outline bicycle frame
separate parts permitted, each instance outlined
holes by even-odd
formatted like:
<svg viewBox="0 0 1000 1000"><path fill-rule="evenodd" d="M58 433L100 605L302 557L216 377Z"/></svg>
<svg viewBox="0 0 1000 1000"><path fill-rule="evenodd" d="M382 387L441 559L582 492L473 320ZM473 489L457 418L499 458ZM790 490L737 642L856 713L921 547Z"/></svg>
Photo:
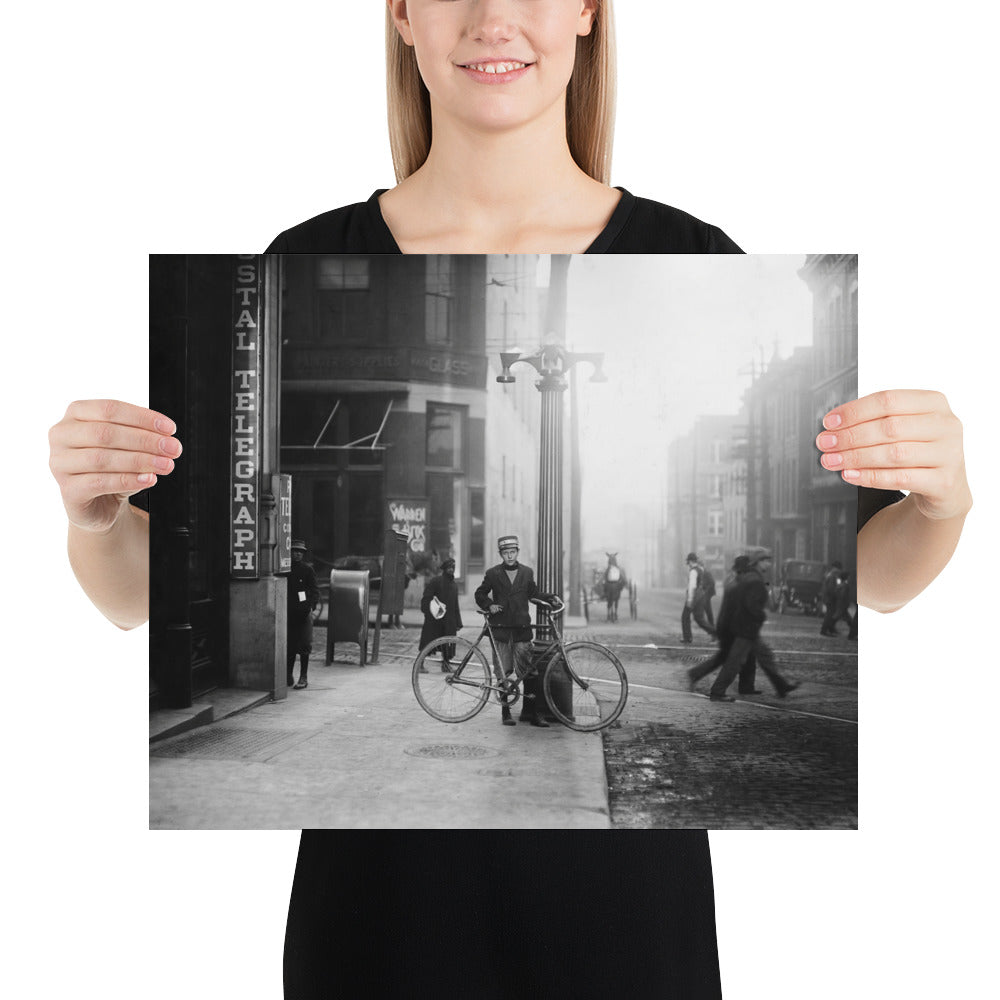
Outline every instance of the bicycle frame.
<svg viewBox="0 0 1000 1000"><path fill-rule="evenodd" d="M478 636L471 644L469 652L452 671L445 683L454 684L464 684L481 688L482 684L463 681L461 676L472 655L472 649L478 649L485 635L489 638L491 657L491 665L495 675L501 660L497 648L497 642L486 612L479 611L484 617L483 624ZM562 653L563 668L568 672L572 680L584 690L588 690L589 686L573 669L565 653L561 632L552 624L530 624L517 627L531 630L535 632L551 629L555 637L542 651L534 654L533 659L540 664L548 662L556 649ZM515 663L512 672L497 678L497 684L491 684L486 687L503 699L509 699L511 694L519 695L522 681L530 675L530 671L520 674Z"/></svg>

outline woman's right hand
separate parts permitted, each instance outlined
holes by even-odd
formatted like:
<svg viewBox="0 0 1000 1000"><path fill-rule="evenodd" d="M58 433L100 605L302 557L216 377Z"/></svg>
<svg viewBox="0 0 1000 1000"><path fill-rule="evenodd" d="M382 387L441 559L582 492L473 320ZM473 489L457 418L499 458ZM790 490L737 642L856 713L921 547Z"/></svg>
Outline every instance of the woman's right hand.
<svg viewBox="0 0 1000 1000"><path fill-rule="evenodd" d="M155 411L116 400L86 400L71 403L62 419L49 430L50 455L49 466L60 488L65 509L71 524L84 531L103 533L110 531L127 505L129 497L155 484L158 475L170 474L183 448L174 435L177 427L171 419Z"/></svg>

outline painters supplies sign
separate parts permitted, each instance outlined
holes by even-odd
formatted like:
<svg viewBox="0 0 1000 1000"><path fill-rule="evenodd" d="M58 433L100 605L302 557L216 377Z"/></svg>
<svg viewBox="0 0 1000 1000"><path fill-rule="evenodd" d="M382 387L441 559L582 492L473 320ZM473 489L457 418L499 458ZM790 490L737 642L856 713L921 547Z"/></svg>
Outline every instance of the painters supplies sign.
<svg viewBox="0 0 1000 1000"><path fill-rule="evenodd" d="M259 571L260 545L260 472L262 341L262 281L263 259L260 255L235 255L232 340L231 525L231 576L238 578L257 578Z"/></svg>

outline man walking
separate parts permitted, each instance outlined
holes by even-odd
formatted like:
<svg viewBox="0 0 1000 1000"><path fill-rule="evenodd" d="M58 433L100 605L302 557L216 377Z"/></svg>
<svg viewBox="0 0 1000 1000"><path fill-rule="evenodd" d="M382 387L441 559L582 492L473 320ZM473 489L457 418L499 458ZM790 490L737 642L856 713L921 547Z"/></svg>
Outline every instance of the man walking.
<svg viewBox="0 0 1000 1000"><path fill-rule="evenodd" d="M733 636L732 644L720 671L710 691L710 699L714 701L735 701L733 697L727 694L728 687L737 676L748 657L754 650L762 626L766 618L766 608L768 593L765 577L770 568L772 557L768 549L759 549L749 556L749 569L738 578L732 597L732 612L726 623Z"/></svg>
<svg viewBox="0 0 1000 1000"><path fill-rule="evenodd" d="M685 595L685 602L681 618L682 642L686 644L693 643L691 620L693 616L696 623L714 639L717 633L706 614L710 607L707 584L710 577L694 552L690 552L686 558L686 563L688 570L688 580ZM714 580L712 580L710 591L715 592Z"/></svg>
<svg viewBox="0 0 1000 1000"><path fill-rule="evenodd" d="M292 689L294 680L293 671L296 655L302 660L298 683L294 683L295 690L308 688L308 664L312 638L312 612L318 605L320 596L313 567L304 561L306 546L304 541L293 540L291 546L292 563L287 582L287 686Z"/></svg>
<svg viewBox="0 0 1000 1000"><path fill-rule="evenodd" d="M437 638L456 635L463 626L459 605L457 584L455 580L456 560L447 557L441 564L441 573L431 578L425 587L420 606L425 617L419 641L421 649ZM451 672L450 662L454 654L454 644L439 647L441 655L441 670L446 673ZM426 673L426 668L422 664L421 671Z"/></svg>
<svg viewBox="0 0 1000 1000"><path fill-rule="evenodd" d="M831 637L836 636L836 625L838 618L838 604L841 585L841 579L842 563L834 561L825 576L821 586L821 596L825 606L825 614L820 631L821 635Z"/></svg>
<svg viewBox="0 0 1000 1000"><path fill-rule="evenodd" d="M529 600L540 596L532 569L518 563L519 543L516 535L505 535L498 538L498 548L502 562L486 571L483 581L475 592L476 603L484 611L488 611L496 647L494 666L498 680L516 670L522 676L531 670L530 654L532 634ZM536 684L531 691L525 684L521 721L528 721L534 726L545 728L549 725L544 719ZM502 724L510 726L516 725L508 706L505 702L502 706Z"/></svg>

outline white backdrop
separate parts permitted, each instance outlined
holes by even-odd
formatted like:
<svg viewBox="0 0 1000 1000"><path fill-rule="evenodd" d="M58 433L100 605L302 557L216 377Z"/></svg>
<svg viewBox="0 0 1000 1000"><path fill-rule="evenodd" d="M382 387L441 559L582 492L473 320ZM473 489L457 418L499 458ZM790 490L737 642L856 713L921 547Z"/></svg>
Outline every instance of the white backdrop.
<svg viewBox="0 0 1000 1000"><path fill-rule="evenodd" d="M45 431L73 397L109 395L144 401L146 382L146 253L259 251L284 227L392 183L384 124L380 3L176 1L167 5L58 1L6 14L3 219L5 327L4 451L10 455L4 619L9 640L3 742L6 766L8 959L1 974L9 995L75 995L87 983L107 997L279 999L282 933L297 841L296 833L148 833L147 822L146 632L119 633L83 601L65 561L61 506L46 467ZM893 617L863 616L861 648L861 831L857 833L729 833L712 835L726 1000L991 996L992 910L998 882L991 805L996 651L985 612L998 555L989 518L995 481L991 426L997 327L995 304L997 203L991 6L961 1L948 8L854 0L822 7L768 0L752 5L721 0L713 4L619 3L620 107L614 182L720 225L749 252L858 251L861 255L861 388L932 387L944 390L964 422L976 506L957 557L931 590Z"/></svg>

